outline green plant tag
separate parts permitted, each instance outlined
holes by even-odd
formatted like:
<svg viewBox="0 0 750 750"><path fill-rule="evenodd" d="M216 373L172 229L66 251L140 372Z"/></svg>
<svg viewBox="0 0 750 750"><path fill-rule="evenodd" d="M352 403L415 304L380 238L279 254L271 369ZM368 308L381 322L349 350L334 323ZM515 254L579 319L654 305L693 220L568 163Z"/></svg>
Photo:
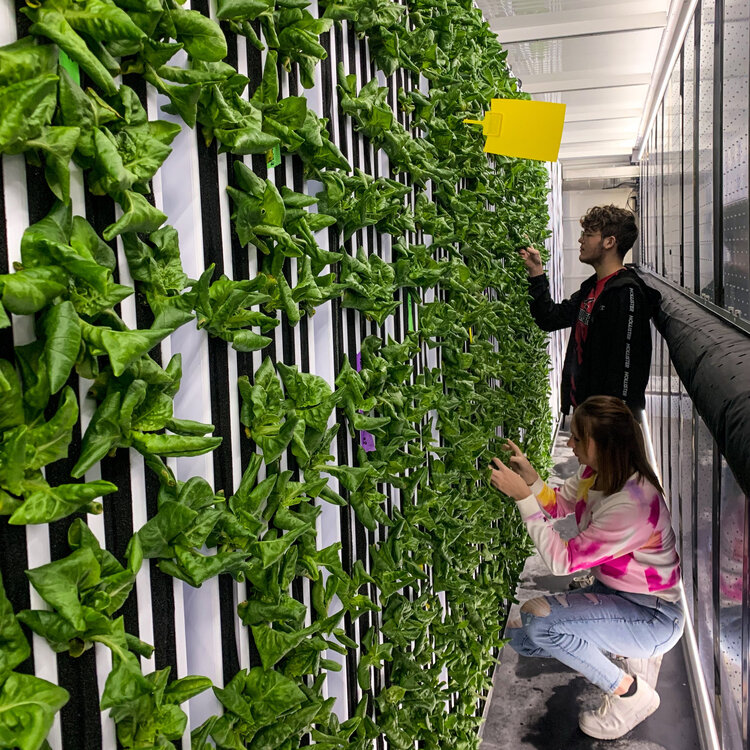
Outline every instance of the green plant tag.
<svg viewBox="0 0 750 750"><path fill-rule="evenodd" d="M75 83L80 85L80 73L78 64L74 61L61 49L59 51L59 63L68 73Z"/></svg>
<svg viewBox="0 0 750 750"><path fill-rule="evenodd" d="M408 323L408 327L409 331L415 331L411 294L407 291L407 301Z"/></svg>
<svg viewBox="0 0 750 750"><path fill-rule="evenodd" d="M268 168L273 168L277 166L281 163L281 159L280 146L276 144L273 148L268 150L266 154L266 160Z"/></svg>

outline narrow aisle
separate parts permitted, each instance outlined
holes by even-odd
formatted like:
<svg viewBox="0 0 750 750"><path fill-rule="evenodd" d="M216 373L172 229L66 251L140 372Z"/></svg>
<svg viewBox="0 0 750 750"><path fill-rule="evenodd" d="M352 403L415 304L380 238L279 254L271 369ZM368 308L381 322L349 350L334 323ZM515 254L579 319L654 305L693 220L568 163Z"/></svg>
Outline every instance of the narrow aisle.
<svg viewBox="0 0 750 750"><path fill-rule="evenodd" d="M682 649L680 643L664 656L657 687L661 700L660 709L621 739L608 741L597 740L584 735L578 727L578 715L581 710L595 708L601 701L601 691L575 672L555 660L521 657L508 647L504 649L494 677L494 687L482 735L481 750L700 750ZM538 595L567 592L574 576L554 577L536 553L527 560L517 591L520 603ZM560 483L560 478L569 476L577 469L578 463L566 445L570 433L560 431L553 452L555 465L550 483ZM518 614L518 604L513 604L511 619Z"/></svg>

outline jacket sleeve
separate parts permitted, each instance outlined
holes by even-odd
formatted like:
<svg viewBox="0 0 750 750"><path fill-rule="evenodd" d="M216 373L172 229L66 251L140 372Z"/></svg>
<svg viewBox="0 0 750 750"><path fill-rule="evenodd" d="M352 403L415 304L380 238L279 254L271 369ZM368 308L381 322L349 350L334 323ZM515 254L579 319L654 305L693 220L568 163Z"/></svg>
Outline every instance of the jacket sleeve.
<svg viewBox="0 0 750 750"><path fill-rule="evenodd" d="M634 391L643 387L643 374L649 363L651 348L650 309L642 291L634 285L628 285L614 290L605 325L605 335L600 341L606 344L606 350L599 353L598 362L602 370L598 375L600 386L597 393L619 397L628 403Z"/></svg>
<svg viewBox="0 0 750 750"><path fill-rule="evenodd" d="M554 528L552 522L542 514L533 495L517 503L528 531L540 555L554 575L566 575L576 571L595 567L619 558L644 546L651 536L653 529L639 511L639 505L632 500L627 490L623 490L612 495L595 511L587 528L569 540L564 540Z"/></svg>
<svg viewBox="0 0 750 750"><path fill-rule="evenodd" d="M580 304L579 299L580 295L577 291L570 299L566 299L559 303L555 303L551 298L548 277L544 274L529 279L529 289L531 297L530 306L531 314L538 326L545 331L552 331L571 327L575 322Z"/></svg>

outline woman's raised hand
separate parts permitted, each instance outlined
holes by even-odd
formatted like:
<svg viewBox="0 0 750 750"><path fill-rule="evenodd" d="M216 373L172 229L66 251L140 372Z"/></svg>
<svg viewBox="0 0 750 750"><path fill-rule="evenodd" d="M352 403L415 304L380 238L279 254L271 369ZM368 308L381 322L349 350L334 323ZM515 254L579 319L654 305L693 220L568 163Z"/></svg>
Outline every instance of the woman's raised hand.
<svg viewBox="0 0 750 750"><path fill-rule="evenodd" d="M493 487L517 501L522 500L530 495L529 487L520 475L510 468L504 465L499 458L494 457L491 462L490 467L492 471L490 480Z"/></svg>
<svg viewBox="0 0 750 750"><path fill-rule="evenodd" d="M537 472L530 463L522 451L513 441L508 438L504 449L512 453L509 460L510 466L525 482L530 487L539 477Z"/></svg>

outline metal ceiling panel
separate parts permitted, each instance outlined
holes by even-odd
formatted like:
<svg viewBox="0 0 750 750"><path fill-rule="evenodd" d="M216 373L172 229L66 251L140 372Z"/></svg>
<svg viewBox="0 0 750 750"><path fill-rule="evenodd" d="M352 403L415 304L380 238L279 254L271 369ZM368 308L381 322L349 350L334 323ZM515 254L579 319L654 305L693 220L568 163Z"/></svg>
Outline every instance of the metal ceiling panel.
<svg viewBox="0 0 750 750"><path fill-rule="evenodd" d="M503 45L508 51L508 60L514 74L525 84L528 77L553 74L586 71L593 76L606 71L624 76L636 74L651 75L662 32L661 28L636 31L628 31L595 36L582 36L551 40L515 43Z"/></svg>

